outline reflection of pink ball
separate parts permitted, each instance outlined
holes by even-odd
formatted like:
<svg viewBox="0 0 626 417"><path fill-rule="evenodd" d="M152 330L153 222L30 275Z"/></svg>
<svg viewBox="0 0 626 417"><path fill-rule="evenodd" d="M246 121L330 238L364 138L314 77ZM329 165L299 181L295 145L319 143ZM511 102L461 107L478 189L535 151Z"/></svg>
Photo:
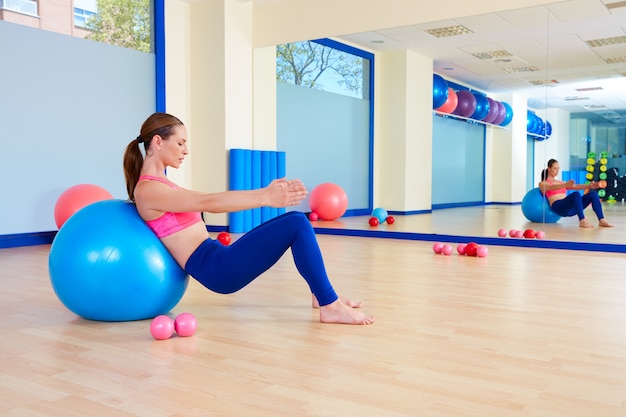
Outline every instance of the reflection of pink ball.
<svg viewBox="0 0 626 417"><path fill-rule="evenodd" d="M62 193L57 200L54 210L54 216L57 227L61 228L65 221L75 213L86 206L99 201L113 199L113 196L106 190L99 186L91 184L79 184L69 188Z"/></svg>
<svg viewBox="0 0 626 417"><path fill-rule="evenodd" d="M457 251L459 255L465 255L465 250L466 244L459 244L457 247Z"/></svg>
<svg viewBox="0 0 626 417"><path fill-rule="evenodd" d="M315 187L311 192L309 196L309 204L312 211L316 212L321 220L334 220L340 217L346 212L348 205L348 199L344 190L338 185L331 183L324 183Z"/></svg>
<svg viewBox="0 0 626 417"><path fill-rule="evenodd" d="M434 244L433 245L433 250L436 254L440 254L442 250L443 246L443 244L439 242L438 242Z"/></svg>
<svg viewBox="0 0 626 417"><path fill-rule="evenodd" d="M488 254L488 248L486 247L480 246L477 250L476 255L479 257L486 257Z"/></svg>
<svg viewBox="0 0 626 417"><path fill-rule="evenodd" d="M448 244L444 244L441 249L441 253L445 255L450 255L452 252L452 246Z"/></svg>
<svg viewBox="0 0 626 417"><path fill-rule="evenodd" d="M535 235L536 238L539 239L544 239L545 237L545 232L541 231L537 231Z"/></svg>
<svg viewBox="0 0 626 417"><path fill-rule="evenodd" d="M197 327L197 321L194 315L190 313L180 313L176 318L174 322L174 329L179 336L184 337L192 336L195 332Z"/></svg>
<svg viewBox="0 0 626 417"><path fill-rule="evenodd" d="M319 214L313 211L309 215L309 220L312 221L317 221L319 218Z"/></svg>
<svg viewBox="0 0 626 417"><path fill-rule="evenodd" d="M498 232L498 236L501 237L506 237L507 235L507 231L504 229L499 229Z"/></svg>
<svg viewBox="0 0 626 417"><path fill-rule="evenodd" d="M169 317L165 315L160 315L155 317L152 321L150 325L150 331L153 337L157 340L163 340L167 339L171 337L174 331L174 324L173 320Z"/></svg>

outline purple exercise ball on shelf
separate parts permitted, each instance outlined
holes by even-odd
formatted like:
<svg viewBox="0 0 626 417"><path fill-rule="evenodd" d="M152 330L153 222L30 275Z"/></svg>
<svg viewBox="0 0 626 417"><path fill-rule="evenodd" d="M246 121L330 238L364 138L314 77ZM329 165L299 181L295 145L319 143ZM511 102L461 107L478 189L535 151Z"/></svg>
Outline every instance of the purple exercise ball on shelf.
<svg viewBox="0 0 626 417"><path fill-rule="evenodd" d="M487 100L489 104L489 109L487 115L481 120L487 123L493 123L498 114L498 106L496 101L488 97L487 96Z"/></svg>
<svg viewBox="0 0 626 417"><path fill-rule="evenodd" d="M498 113L497 117L493 120L492 124L500 125L504 120L506 116L506 109L504 105L500 102L498 100L497 104L498 108Z"/></svg>
<svg viewBox="0 0 626 417"><path fill-rule="evenodd" d="M453 114L455 114L464 117L469 117L473 114L476 109L476 99L473 93L467 90L461 90L457 92L458 104Z"/></svg>

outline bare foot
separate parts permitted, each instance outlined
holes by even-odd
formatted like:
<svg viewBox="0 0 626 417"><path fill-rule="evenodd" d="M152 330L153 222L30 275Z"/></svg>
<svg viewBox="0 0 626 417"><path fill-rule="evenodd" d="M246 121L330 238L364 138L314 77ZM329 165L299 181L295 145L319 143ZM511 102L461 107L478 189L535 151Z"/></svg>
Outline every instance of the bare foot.
<svg viewBox="0 0 626 417"><path fill-rule="evenodd" d="M320 322L325 323L355 324L362 325L372 324L375 320L375 317L367 314L360 310L355 309L345 304L339 299L332 303L321 307L320 308Z"/></svg>
<svg viewBox="0 0 626 417"><path fill-rule="evenodd" d="M602 227L615 227L609 223L606 219L601 219L599 222L599 226Z"/></svg>
<svg viewBox="0 0 626 417"><path fill-rule="evenodd" d="M361 308L363 304L361 301L356 301L343 297L339 297L343 304L344 304L352 308ZM320 308L320 307L319 303L317 299L313 294L312 296L312 307L317 309Z"/></svg>
<svg viewBox="0 0 626 417"><path fill-rule="evenodd" d="M582 228L592 228L594 227L586 218L581 220L580 219L579 226Z"/></svg>

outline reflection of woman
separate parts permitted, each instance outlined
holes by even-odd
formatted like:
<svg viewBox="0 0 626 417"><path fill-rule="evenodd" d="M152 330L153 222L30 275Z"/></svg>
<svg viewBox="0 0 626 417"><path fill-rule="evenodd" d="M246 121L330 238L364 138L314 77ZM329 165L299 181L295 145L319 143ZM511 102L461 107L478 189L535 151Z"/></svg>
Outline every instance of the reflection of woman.
<svg viewBox="0 0 626 417"><path fill-rule="evenodd" d="M602 206L598 195L595 189L599 188L598 183L594 182L587 184L576 184L572 179L566 182L555 179L559 172L559 162L552 158L548 162L548 167L542 171L541 177L542 181L539 184L539 188L548 200L550 204L552 211L563 217L578 215L580 227L589 228L594 226L585 218L584 210L590 203L599 221L599 226L604 227L612 227L604 217ZM578 192L567 194L567 190L589 190L589 192L583 195Z"/></svg>
<svg viewBox="0 0 626 417"><path fill-rule="evenodd" d="M127 146L124 156L124 169L129 197L136 205L140 215L157 235L184 270L210 290L220 293L233 293L247 285L277 262L287 250L291 250L297 268L312 292L313 308L320 308L320 322L355 324L371 324L375 318L359 310L361 303L338 297L329 280L313 229L302 212L290 212L266 222L242 236L230 246L225 246L210 237L199 212L223 213L266 206L281 207L297 205L307 196L307 190L299 180L277 179L264 188L246 191L229 191L218 193L202 193L183 189L167 179L165 172L168 167L179 168L188 152L186 130L181 121L175 117L164 113L154 113L143 123L140 135ZM139 148L140 144L144 144L145 158Z"/></svg>

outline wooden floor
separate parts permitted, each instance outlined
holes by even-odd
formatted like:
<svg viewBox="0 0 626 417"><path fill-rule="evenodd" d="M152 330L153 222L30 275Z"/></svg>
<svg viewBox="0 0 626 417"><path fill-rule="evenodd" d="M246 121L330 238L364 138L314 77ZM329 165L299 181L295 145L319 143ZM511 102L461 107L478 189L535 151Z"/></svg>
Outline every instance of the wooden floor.
<svg viewBox="0 0 626 417"><path fill-rule="evenodd" d="M158 341L151 339L148 321L117 323L92 322L77 317L62 305L51 290L47 270L49 246L0 249L0 299L3 336L1 340L0 417L9 416L140 416L151 417L238 416L483 417L625 417L626 413L626 260L624 254L492 246L488 258L434 255L431 242L322 235L318 235L332 281L341 293L363 300L378 320L372 326L320 325L317 312L310 308L310 297L289 256L283 257L276 267L236 295L211 294L194 281L172 315L186 311L195 314L200 325L195 336ZM595 230L585 236L623 238L626 225L610 230ZM496 220L484 233L494 234L493 228L523 227ZM558 226L574 237L582 231L565 223Z"/></svg>
<svg viewBox="0 0 626 417"><path fill-rule="evenodd" d="M316 228L329 228L359 230L369 230L429 234L495 238L499 229L509 230L514 229L523 230L527 229L540 230L545 232L547 240L563 242L580 242L604 244L626 245L626 205L621 202L612 204L603 203L603 209L605 216L616 228L602 228L596 227L589 229L578 227L578 217L561 218L557 223L537 223L529 222L524 216L519 205L496 205L455 208L436 210L431 213L404 216L400 215L394 216L395 221L394 225L383 224L374 228L370 227L368 221L370 216L343 217L335 221L318 221L314 223ZM593 225L597 226L597 218L589 207L584 213Z"/></svg>

